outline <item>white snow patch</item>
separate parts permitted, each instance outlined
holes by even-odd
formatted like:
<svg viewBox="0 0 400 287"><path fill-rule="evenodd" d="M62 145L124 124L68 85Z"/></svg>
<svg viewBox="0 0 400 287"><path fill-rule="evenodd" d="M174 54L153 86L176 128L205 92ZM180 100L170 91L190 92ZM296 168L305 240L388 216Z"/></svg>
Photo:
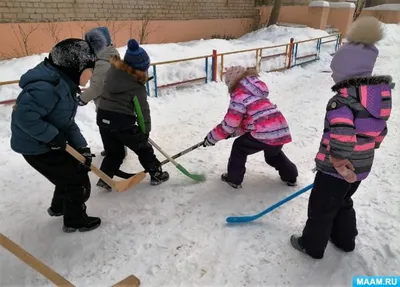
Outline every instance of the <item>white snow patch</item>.
<svg viewBox="0 0 400 287"><path fill-rule="evenodd" d="M331 2L329 3L330 7L331 8L355 8L355 4L350 2Z"/></svg>
<svg viewBox="0 0 400 287"><path fill-rule="evenodd" d="M372 10L389 11L400 11L400 4L383 4L381 5L374 6L372 7L365 8L362 10Z"/></svg>
<svg viewBox="0 0 400 287"><path fill-rule="evenodd" d="M312 1L309 5L309 7L329 7L330 5L330 3L326 1Z"/></svg>

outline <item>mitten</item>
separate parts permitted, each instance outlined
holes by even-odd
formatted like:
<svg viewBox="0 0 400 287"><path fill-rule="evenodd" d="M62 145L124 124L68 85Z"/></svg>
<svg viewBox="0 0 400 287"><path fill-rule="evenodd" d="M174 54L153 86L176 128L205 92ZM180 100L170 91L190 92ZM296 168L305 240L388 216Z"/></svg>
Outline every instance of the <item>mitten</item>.
<svg viewBox="0 0 400 287"><path fill-rule="evenodd" d="M82 100L80 96L77 96L78 104L80 106L84 106L88 104L83 101Z"/></svg>
<svg viewBox="0 0 400 287"><path fill-rule="evenodd" d="M64 136L62 133L58 133L47 145L48 145L50 149L55 151L60 150L65 150L66 148L66 141Z"/></svg>
<svg viewBox="0 0 400 287"><path fill-rule="evenodd" d="M355 173L354 172L355 169L351 162L347 159L338 159L331 156L330 157L330 161L339 174L348 182L351 183L355 183L353 182L357 181L357 177Z"/></svg>
<svg viewBox="0 0 400 287"><path fill-rule="evenodd" d="M206 136L203 143L203 147L214 146L215 144L209 141L208 137Z"/></svg>
<svg viewBox="0 0 400 287"><path fill-rule="evenodd" d="M88 172L92 170L91 169L90 167L92 163L93 154L91 152L90 148L87 147L76 150L81 154L81 155L85 157L85 161L84 163L80 163L80 165L83 170Z"/></svg>

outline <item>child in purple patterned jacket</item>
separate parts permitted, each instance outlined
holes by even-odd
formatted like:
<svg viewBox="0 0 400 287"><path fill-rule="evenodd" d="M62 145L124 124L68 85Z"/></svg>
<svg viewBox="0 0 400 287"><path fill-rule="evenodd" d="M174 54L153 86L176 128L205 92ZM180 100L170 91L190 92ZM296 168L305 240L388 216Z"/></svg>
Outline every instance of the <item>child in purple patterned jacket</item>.
<svg viewBox="0 0 400 287"><path fill-rule="evenodd" d="M378 55L378 50L374 44L383 38L383 32L379 21L372 17L361 17L351 25L347 38L349 43L343 45L337 52L331 61L332 77L335 83L332 89L336 94L329 100L326 111L324 131L319 150L315 159L317 172L309 200L307 221L301 237L293 235L291 239L292 246L316 259L322 259L329 239L336 246L347 253L355 249L355 239L358 234L352 197L361 183L370 173L373 163L375 149L379 148L388 131L386 123L391 113L391 90L394 86L391 76L372 76L373 69Z"/></svg>

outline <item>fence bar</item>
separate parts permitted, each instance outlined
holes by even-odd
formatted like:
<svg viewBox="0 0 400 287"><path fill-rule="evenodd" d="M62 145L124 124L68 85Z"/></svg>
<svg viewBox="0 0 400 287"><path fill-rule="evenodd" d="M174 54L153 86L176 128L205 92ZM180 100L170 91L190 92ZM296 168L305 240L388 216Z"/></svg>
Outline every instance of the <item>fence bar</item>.
<svg viewBox="0 0 400 287"><path fill-rule="evenodd" d="M156 65L153 65L153 73L154 79L155 93L155 97L158 97L158 92L157 77L157 72Z"/></svg>
<svg viewBox="0 0 400 287"><path fill-rule="evenodd" d="M294 43L293 45L294 41L294 38L291 38L290 40L288 56L288 60L287 69L290 69L293 61L293 57Z"/></svg>
<svg viewBox="0 0 400 287"><path fill-rule="evenodd" d="M203 55L205 56L200 56L188 58L173 60L164 61L160 62L157 62L151 65L156 65L160 66L161 65L177 63L181 62L185 62L194 60L198 60L203 59L203 58L213 56L211 55Z"/></svg>
<svg viewBox="0 0 400 287"><path fill-rule="evenodd" d="M220 80L223 81L224 69L224 54L222 54L221 57L221 61L220 76Z"/></svg>
<svg viewBox="0 0 400 287"><path fill-rule="evenodd" d="M206 74L205 79L205 83L208 83L208 57L206 57L205 60L205 72Z"/></svg>
<svg viewBox="0 0 400 287"><path fill-rule="evenodd" d="M218 61L217 50L214 49L213 51L212 62L212 81L216 82L217 80L217 65Z"/></svg>
<svg viewBox="0 0 400 287"><path fill-rule="evenodd" d="M147 95L150 97L151 96L149 81L146 82Z"/></svg>
<svg viewBox="0 0 400 287"><path fill-rule="evenodd" d="M182 84L193 82L199 81L201 80L205 80L208 78L206 77L201 77L199 78L191 79L178 82L177 82L166 84L159 86L157 87L160 88L164 88L168 87L175 86Z"/></svg>

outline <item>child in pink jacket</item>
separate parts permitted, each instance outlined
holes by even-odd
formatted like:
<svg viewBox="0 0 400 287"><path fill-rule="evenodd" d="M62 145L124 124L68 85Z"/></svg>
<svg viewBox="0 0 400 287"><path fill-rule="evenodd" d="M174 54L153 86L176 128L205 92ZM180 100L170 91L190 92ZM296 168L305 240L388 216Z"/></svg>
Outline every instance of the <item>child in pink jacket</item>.
<svg viewBox="0 0 400 287"><path fill-rule="evenodd" d="M225 82L231 97L229 108L221 124L214 128L205 138L203 146L213 146L217 141L233 137L240 136L234 141L229 161L227 173L222 174L221 179L234 188L242 188L241 184L244 178L247 156L253 154L263 151L266 163L273 167L278 171L282 181L286 182L290 186L295 186L298 174L297 167L286 156L282 150L283 145L292 141L291 136L287 122L282 113L278 110L276 105L272 104L268 98L269 91L267 86L264 82L260 80L256 71L239 66L235 66L227 69L225 76Z"/></svg>

